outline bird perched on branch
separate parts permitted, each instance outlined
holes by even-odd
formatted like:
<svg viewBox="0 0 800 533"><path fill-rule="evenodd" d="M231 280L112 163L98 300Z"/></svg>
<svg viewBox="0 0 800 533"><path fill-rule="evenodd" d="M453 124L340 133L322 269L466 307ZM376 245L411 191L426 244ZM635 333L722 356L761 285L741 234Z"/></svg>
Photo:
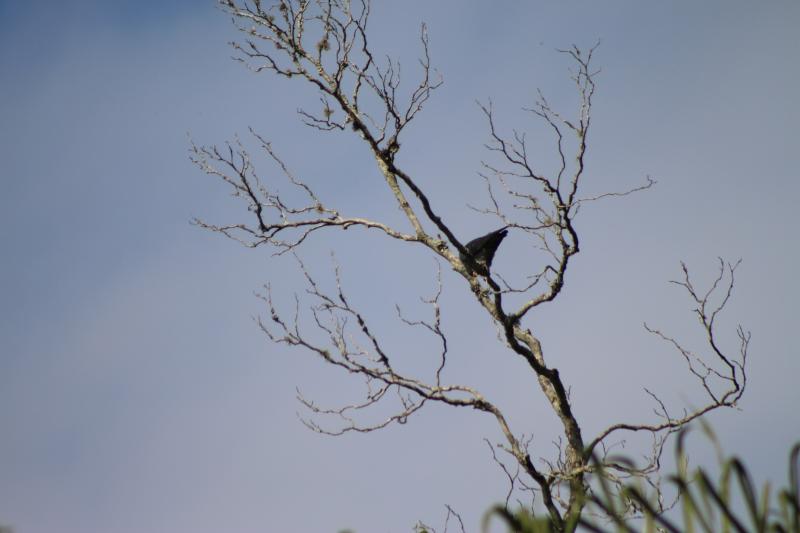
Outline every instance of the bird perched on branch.
<svg viewBox="0 0 800 533"><path fill-rule="evenodd" d="M465 247L471 256L472 261L463 254L460 254L461 261L470 268L472 262L485 269L488 273L495 254L502 241L506 236L508 232L507 227L503 227L468 242Z"/></svg>

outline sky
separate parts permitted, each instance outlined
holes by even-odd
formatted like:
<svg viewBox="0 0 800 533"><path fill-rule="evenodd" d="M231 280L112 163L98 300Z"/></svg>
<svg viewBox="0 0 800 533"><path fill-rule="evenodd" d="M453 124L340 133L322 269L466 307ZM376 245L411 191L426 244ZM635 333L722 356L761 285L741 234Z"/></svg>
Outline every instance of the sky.
<svg viewBox="0 0 800 533"><path fill-rule="evenodd" d="M409 531L418 519L441 529L449 503L476 532L483 511L505 495L505 480L483 441L501 437L489 417L432 406L404 423L368 435L320 436L303 427L295 387L327 406L345 403L360 391L359 383L300 351L269 343L251 319L264 311L254 293L270 281L280 303L305 290L292 259L244 247L189 224L194 216L216 223L241 222L247 214L225 188L189 163L189 143L222 143L253 128L269 140L292 168L343 211L395 221L400 220L371 157L353 136L324 134L302 126L295 111L318 101L302 84L251 73L230 59L231 21L210 1L0 2L0 521L20 533L127 532ZM617 421L652 419L645 386L678 410L702 399L678 357L642 330L645 321L692 343L699 339L689 303L669 280L678 278L683 260L702 283L713 279L717 258L742 259L732 300L719 325L724 347L735 350L738 323L752 332L747 389L739 408L709 417L728 451L746 459L758 480L783 484L789 445L799 440L800 356L792 332L797 326L800 260L797 167L800 3L790 1L570 2L374 0L371 45L402 60L413 77L421 21L428 25L433 63L446 81L408 132L398 160L429 192L434 205L464 240L495 228L498 223L467 209L485 201L479 171L488 131L475 101L492 100L504 127L541 131L521 108L532 104L537 86L556 104L572 110L568 63L554 49L602 42L586 183L587 193L631 189L651 174L659 183L648 192L585 206L576 222L583 239L559 300L535 313L529 324L566 381L586 437ZM344 286L401 359L434 357L432 339L413 334L392 318L395 305L424 314L417 300L435 290L435 263L429 254L364 232L327 233L311 239L302 253L321 280L329 279L331 250L342 265ZM533 452L548 457L559 428L525 366L497 341L496 332L453 273L444 273L443 325L451 335L452 380L479 385L534 442ZM513 234L499 251L496 268L512 271L526 255ZM695 464L713 461L698 437ZM278 177L265 159L258 160L265 176ZM540 148L543 162L553 155L548 143ZM634 441L624 451L642 453Z"/></svg>

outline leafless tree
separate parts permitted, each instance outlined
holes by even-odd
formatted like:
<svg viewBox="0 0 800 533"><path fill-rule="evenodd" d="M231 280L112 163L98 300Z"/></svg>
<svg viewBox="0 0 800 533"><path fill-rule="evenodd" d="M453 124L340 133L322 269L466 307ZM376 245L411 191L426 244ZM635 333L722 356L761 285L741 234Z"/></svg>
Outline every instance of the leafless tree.
<svg viewBox="0 0 800 533"><path fill-rule="evenodd" d="M368 40L369 0L221 0L220 4L244 36L232 45L245 67L313 85L320 95L319 111L299 110L302 122L324 132L358 135L406 219L403 227L342 212L319 196L309 183L295 176L266 139L251 130L254 139L305 201L298 203L278 193L275 185L259 178L249 153L239 141L222 146L192 146L192 158L202 170L223 180L247 204L250 220L229 225L197 224L253 247L270 247L276 254L295 254L313 302L303 326L299 304L287 313L274 303L269 285L263 296L268 315L258 323L272 341L300 347L366 383L365 396L360 402L332 408L322 407L300 394L299 399L312 414L305 422L311 430L332 435L373 431L407 419L430 402L474 409L493 416L502 435L500 443L490 445L492 456L508 477L509 490L527 490L539 499L555 532L575 529L599 471L605 483L620 484L634 477L646 481L658 492L657 476L665 438L691 421L715 409L735 406L745 390L749 334L739 327L739 352L732 356L721 351L715 321L731 296L737 264L719 263L719 275L709 289L696 288L685 265L678 284L691 299L707 342L707 354L693 353L672 336L645 325L648 331L673 347L706 395L705 405L675 414L651 392L657 418L652 422L615 423L588 441L570 405L568 389L557 368L548 364L538 336L525 321L532 311L557 298L565 285L568 266L580 249L575 220L582 204L647 189L655 183L649 176L641 187L587 197L581 194L597 76L592 63L595 48L559 50L569 62L579 102L577 112L568 115L554 109L541 92L529 113L552 133L559 167L552 175L538 170L534 152L522 132L503 133L490 102L479 106L488 124L490 161L484 162L480 174L486 183L488 208L476 210L496 218L503 227L524 234L545 259L539 264L516 265L529 271L511 273L526 282L515 283L479 261L476 252L461 241L427 195L425 181L408 173L398 163L402 135L443 81L431 65L427 27L421 26L420 78L408 89L400 84L400 66L394 59L381 59ZM400 243L425 247L460 278L500 331L510 356L523 357L563 430L556 458L531 457L530 442L491 399L469 384L448 383L443 372L452 357L441 319L442 269L437 272L437 292L425 301L432 311L431 320L412 320L398 310L399 321L432 334L440 344L435 371L430 375L413 375L401 369L396 352L385 345L347 295L336 267L336 286L329 289L315 279L298 254L311 234L354 226L371 228ZM653 448L645 465L632 465L608 454L610 439L625 431L652 434ZM395 402L396 410L380 423L367 423L358 415L385 402ZM319 423L319 417L334 417L341 423L334 428Z"/></svg>

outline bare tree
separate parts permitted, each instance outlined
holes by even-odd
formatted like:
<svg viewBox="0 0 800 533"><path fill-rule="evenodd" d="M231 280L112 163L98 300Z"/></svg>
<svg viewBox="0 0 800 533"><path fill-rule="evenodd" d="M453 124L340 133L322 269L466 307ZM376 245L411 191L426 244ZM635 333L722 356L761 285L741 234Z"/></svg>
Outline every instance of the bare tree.
<svg viewBox="0 0 800 533"><path fill-rule="evenodd" d="M490 444L491 455L509 478L509 497L515 489L527 490L540 500L554 531L573 531L577 525L596 476L602 472L603 482L620 485L631 478L643 479L658 492L657 474L665 438L691 421L715 409L735 406L746 388L745 371L749 334L739 327L739 353L729 356L718 347L716 319L730 298L737 265L720 261L718 278L705 291L695 287L685 266L678 284L692 300L708 345L706 355L689 351L676 338L645 325L649 332L673 346L706 396L705 405L675 414L651 391L657 417L653 422L615 423L588 441L571 407L568 389L557 368L548 364L538 336L525 321L532 311L557 298L565 285L568 266L580 249L575 220L583 204L650 188L655 182L649 176L640 188L585 197L581 193L597 73L592 64L596 46L584 51L576 47L558 51L570 61L579 104L576 113L568 115L554 109L542 93L528 111L552 133L559 166L554 174L538 170L534 153L521 132L504 133L497 123L491 102L479 105L488 125L490 161L484 162L480 174L486 184L488 208L475 210L494 217L503 228L525 235L544 260L539 264L520 264L511 275L492 271L491 259L505 234L463 244L426 194L424 180L409 174L398 163L402 135L443 81L431 66L427 28L421 26L420 76L410 89L401 88L399 63L392 59L381 60L368 41L369 0L220 0L244 37L232 45L245 67L313 85L321 96L319 111L299 110L300 119L312 129L359 136L405 218L404 227L339 211L314 191L312 184L295 177L267 140L251 130L255 140L304 200L298 203L278 193L275 185L258 178L252 158L240 142L219 146L192 146L193 159L202 170L223 180L247 205L250 221L226 225L195 223L252 247L267 246L279 254L294 254L307 282L307 292L313 300L304 323L299 304L287 314L279 309L268 286L263 296L268 315L258 323L272 341L302 348L366 383L365 394L361 402L330 408L321 406L299 394L299 399L312 414L305 424L314 431L336 435L353 431L370 432L405 420L431 402L474 409L493 416L502 435L500 444ZM425 246L440 262L435 295L424 300L433 312L430 320L410 319L398 310L399 321L432 334L439 342L436 369L428 376L403 371L395 351L385 346L347 295L336 267L336 286L328 289L314 278L298 251L314 232L353 227L373 228L399 243ZM443 263L455 272L498 328L510 355L523 358L560 423L563 434L556 458L533 458L529 449L530 442L491 399L469 384L448 383L443 372L452 357L442 323ZM645 465L632 465L608 454L610 438L624 432L650 433L654 444ZM379 423L365 423L359 414L386 402L395 402L396 411ZM333 430L317 421L326 415L341 422ZM632 502L628 512L634 516L638 510Z"/></svg>

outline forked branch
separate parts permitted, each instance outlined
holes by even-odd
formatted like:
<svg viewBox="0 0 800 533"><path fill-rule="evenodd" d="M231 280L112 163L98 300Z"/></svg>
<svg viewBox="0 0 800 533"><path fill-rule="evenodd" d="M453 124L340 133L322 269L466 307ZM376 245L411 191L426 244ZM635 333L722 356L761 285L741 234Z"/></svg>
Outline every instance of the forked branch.
<svg viewBox="0 0 800 533"><path fill-rule="evenodd" d="M696 289L690 278L689 271L685 264L681 263L683 279L671 282L685 289L695 305L694 311L706 338L706 348L710 354L703 356L689 349L673 337L644 324L645 329L671 346L686 363L687 368L704 390L707 402L703 405L689 410L683 410L680 415L671 415L662 401L652 392L645 390L657 404L656 413L662 421L654 424L640 423L619 423L606 428L586 448L587 458L612 435L618 432L650 432L654 439L660 439L660 445L655 446L648 465L638 469L631 467L626 470L630 473L650 474L658 466L665 437L711 411L726 407L735 407L743 394L747 383L746 365L751 334L738 325L736 331L739 342L737 353L732 355L723 352L719 346L716 320L729 301L735 282L735 272L741 261L731 264L719 259L718 274L705 292Z"/></svg>

